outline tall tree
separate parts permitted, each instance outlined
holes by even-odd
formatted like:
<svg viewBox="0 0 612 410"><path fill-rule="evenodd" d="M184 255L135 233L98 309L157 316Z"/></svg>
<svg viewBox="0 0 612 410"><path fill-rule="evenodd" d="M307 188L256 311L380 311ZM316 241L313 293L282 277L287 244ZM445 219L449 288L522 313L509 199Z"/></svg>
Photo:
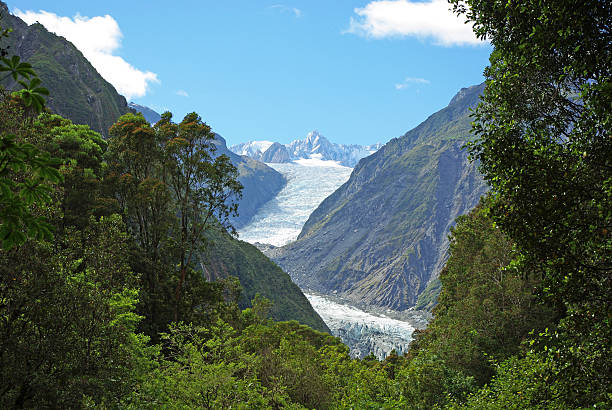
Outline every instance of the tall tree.
<svg viewBox="0 0 612 410"><path fill-rule="evenodd" d="M233 228L229 222L229 217L238 215L236 197L240 195L243 186L237 181L238 172L226 155L214 156L215 148L213 141L215 137L209 126L195 113L189 113L177 126L170 126L171 115L165 114L157 125L166 139L165 148L168 183L177 205L177 212L179 216L179 231L178 244L180 253L179 266L179 279L175 293L175 308L174 319L177 320L183 285L196 253L204 241L203 232L216 222L233 232Z"/></svg>
<svg viewBox="0 0 612 410"><path fill-rule="evenodd" d="M163 329L170 321L191 320L194 311L204 306L207 295L216 300L219 290L215 286L206 284L193 265L196 256L204 244L204 231L218 224L232 231L228 218L238 208L235 200L242 188L237 180L238 172L225 155L214 157L214 134L196 113L188 114L180 124L173 123L171 113L164 113L160 121L152 128L141 115L125 114L110 130L112 136L106 157L109 163L107 181L116 193L131 231L141 252L138 271L143 273L143 283L145 287L145 323L150 322L152 335Z"/></svg>

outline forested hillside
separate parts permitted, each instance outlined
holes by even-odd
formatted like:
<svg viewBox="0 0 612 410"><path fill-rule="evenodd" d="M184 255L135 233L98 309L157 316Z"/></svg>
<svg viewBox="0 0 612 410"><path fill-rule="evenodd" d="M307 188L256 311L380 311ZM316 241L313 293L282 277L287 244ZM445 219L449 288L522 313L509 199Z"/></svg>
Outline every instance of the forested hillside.
<svg viewBox="0 0 612 410"><path fill-rule="evenodd" d="M5 3L0 0L0 26L13 30L13 34L3 41L4 47L8 47L12 55L18 56L32 65L50 93L46 106L53 112L70 119L76 124L84 124L107 137L109 128L122 115L130 111L124 97L118 94L114 87L103 79L77 48L67 40L48 31L40 24L27 25L23 20L10 14ZM15 80L9 77L0 82L5 88L15 88Z"/></svg>

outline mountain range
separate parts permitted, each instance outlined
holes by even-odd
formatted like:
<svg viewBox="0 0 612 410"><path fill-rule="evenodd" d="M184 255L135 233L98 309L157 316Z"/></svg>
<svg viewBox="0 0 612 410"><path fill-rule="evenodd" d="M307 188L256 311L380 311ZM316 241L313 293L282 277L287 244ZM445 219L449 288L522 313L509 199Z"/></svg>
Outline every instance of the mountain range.
<svg viewBox="0 0 612 410"><path fill-rule="evenodd" d="M415 306L419 297L428 285L435 290L437 277L447 258L449 228L453 225L455 218L474 207L487 188L474 163L469 160L464 145L471 140L470 109L476 105L485 84L481 84L461 90L447 106L401 137L393 139L374 154L360 160L346 183L324 200L310 216L296 241L280 248L269 247L265 252L285 270L301 288L325 294L333 293L353 303L386 307L398 310L404 310Z"/></svg>
<svg viewBox="0 0 612 410"><path fill-rule="evenodd" d="M284 145L277 142L263 141L252 141L231 146L230 150L240 155L244 155L263 162L272 163L284 163L299 159L308 159L313 158L318 159L335 161L342 165L349 167L354 167L359 160L374 153L381 147L381 143L365 146L355 144L351 145L336 144L331 142L317 131L312 131L307 135L305 139L295 140L289 144Z"/></svg>

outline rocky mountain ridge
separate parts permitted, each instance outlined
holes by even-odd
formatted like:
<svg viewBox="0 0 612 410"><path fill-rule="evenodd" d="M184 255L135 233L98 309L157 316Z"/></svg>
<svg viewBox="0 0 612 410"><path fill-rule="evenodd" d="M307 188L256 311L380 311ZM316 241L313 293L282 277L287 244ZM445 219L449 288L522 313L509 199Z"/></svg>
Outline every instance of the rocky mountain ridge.
<svg viewBox="0 0 612 410"><path fill-rule="evenodd" d="M337 144L331 142L317 131L312 131L307 135L305 139L295 140L289 144L284 145L277 142L263 141L252 141L231 146L229 149L238 154L247 156L263 162L274 163L284 163L300 159L308 159L312 158L335 161L342 165L350 167L354 167L360 159L372 154L378 150L382 145L381 143L365 146L354 144L349 145Z"/></svg>
<svg viewBox="0 0 612 410"><path fill-rule="evenodd" d="M280 248L269 248L266 253L291 275L294 281L304 289L326 294L334 293L346 300L403 310L413 307L429 282L435 279L446 261L449 229L457 216L465 213L475 206L487 189L474 164L470 162L463 145L471 139L469 109L477 104L483 85L463 89L447 106L401 137L393 139L374 154L361 160L355 168L349 180L319 205L305 224L297 241Z"/></svg>
<svg viewBox="0 0 612 410"><path fill-rule="evenodd" d="M2 40L2 46L9 46L9 53L17 56L31 64L42 81L42 85L50 91L50 95L47 99L47 107L53 112L70 119L75 123L87 125L104 136L108 136L108 129L122 115L130 111L124 97L118 94L114 87L103 78L75 46L64 38L51 33L38 23L28 26L24 21L10 13L6 4L0 1L0 27L13 29L7 39ZM16 83L9 77L1 85L9 89L14 89Z"/></svg>

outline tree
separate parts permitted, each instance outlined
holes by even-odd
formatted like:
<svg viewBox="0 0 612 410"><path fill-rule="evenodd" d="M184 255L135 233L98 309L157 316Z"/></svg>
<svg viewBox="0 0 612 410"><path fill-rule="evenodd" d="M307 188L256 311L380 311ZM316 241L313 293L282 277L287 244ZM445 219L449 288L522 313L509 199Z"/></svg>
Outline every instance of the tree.
<svg viewBox="0 0 612 410"><path fill-rule="evenodd" d="M234 293L231 283L208 284L193 266L195 257L204 245L204 231L221 226L232 230L227 218L238 208L233 198L240 194L241 186L237 180L238 172L225 155L214 157L213 133L196 113L189 114L178 124L173 123L171 113L164 113L161 120L152 128L141 115L126 114L112 127L107 154L108 170L105 181L118 200L128 226L138 248L132 266L142 274L143 294L142 306L148 333L153 337L172 321L193 321L211 308L215 310L219 307L218 298L225 292Z"/></svg>
<svg viewBox="0 0 612 410"><path fill-rule="evenodd" d="M557 367L567 369L554 376L562 384L568 406L589 406L601 400L610 400L610 351L612 303L612 98L612 8L607 0L573 0L546 2L531 0L506 1L470 0L450 0L456 12L465 15L479 38L489 39L494 47L490 60L491 64L485 71L487 83L482 101L476 110L474 128L477 139L470 148L473 157L481 162L481 170L492 188L494 200L490 208L493 219L516 245L519 252L514 263L526 275L537 275L543 279L540 291L543 300L555 307L564 317L545 343L549 350L552 344L558 347Z"/></svg>
<svg viewBox="0 0 612 410"><path fill-rule="evenodd" d="M0 251L0 403L3 408L43 407L73 407L82 402L85 394L96 403L113 403L129 392L148 365L147 339L134 333L140 317L133 312L137 299L136 278L127 265L127 237L120 217L115 215L90 222L89 227L82 231L68 229L65 236L55 238L63 242L61 248L50 242L31 240L9 251Z"/></svg>
<svg viewBox="0 0 612 410"><path fill-rule="evenodd" d="M177 205L177 211L179 218L179 226L178 245L180 254L179 258L179 278L175 293L175 307L174 320L178 320L183 285L195 254L204 241L203 231L211 227L211 223L218 223L231 232L235 232L229 221L229 215L237 215L237 203L235 199L241 195L242 186L238 181L238 172L226 155L214 156L215 147L213 143L214 137L210 127L195 113L187 114L179 124L171 124L171 115L166 112L156 126L165 139L165 163L167 175L167 181Z"/></svg>

